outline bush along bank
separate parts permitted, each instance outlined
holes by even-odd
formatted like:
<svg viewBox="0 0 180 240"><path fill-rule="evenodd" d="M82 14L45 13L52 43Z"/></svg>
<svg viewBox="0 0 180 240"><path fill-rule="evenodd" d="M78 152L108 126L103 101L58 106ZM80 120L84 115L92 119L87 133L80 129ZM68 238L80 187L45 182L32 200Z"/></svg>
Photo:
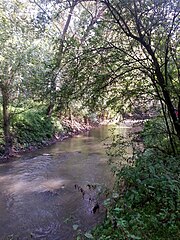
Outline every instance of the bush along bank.
<svg viewBox="0 0 180 240"><path fill-rule="evenodd" d="M56 116L48 117L43 110L33 109L26 111L13 117L11 125L12 147L11 156L18 156L20 152L28 151L32 151L39 148L55 143L55 142L64 140L66 138L71 137L82 132L90 130L92 127L97 126L98 122L89 121L84 122L84 118L76 118L70 119L67 117L63 117L59 118ZM1 139L0 149L1 155L1 159L11 157L9 156L4 156L3 139Z"/></svg>
<svg viewBox="0 0 180 240"><path fill-rule="evenodd" d="M179 213L180 211L180 190L179 175L180 155L175 155L170 153L170 145L169 147L166 137L162 138L164 134L162 124L157 121L151 121L146 124L142 135L145 143L144 149L141 153L137 154L133 164L118 168L117 165L113 168L116 175L116 182L112 196L107 199L104 203L107 209L107 216L103 224L97 227L93 232L94 239L103 240L126 240L133 239L152 240L167 239L171 240L179 239L180 233ZM159 148L156 147L157 141L161 134L161 141ZM155 125L161 125L161 128L154 128ZM116 147L119 142L113 143L113 147ZM153 141L155 147L153 149Z"/></svg>

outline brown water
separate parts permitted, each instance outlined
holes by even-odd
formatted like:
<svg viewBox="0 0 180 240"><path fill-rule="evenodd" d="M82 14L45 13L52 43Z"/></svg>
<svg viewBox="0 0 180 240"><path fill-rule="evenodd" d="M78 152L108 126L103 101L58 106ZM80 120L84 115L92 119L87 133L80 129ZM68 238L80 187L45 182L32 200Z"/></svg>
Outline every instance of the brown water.
<svg viewBox="0 0 180 240"><path fill-rule="evenodd" d="M85 232L91 229L97 224L103 220L104 214L101 197L97 194L104 187L111 187L113 182L113 177L107 162L103 140L108 136L109 132L108 127L95 128L88 133L74 137L63 142L55 144L42 150L33 153L29 153L17 160L0 165L0 239L33 239L56 240L73 240L77 234L77 230L73 230L73 225L78 225L78 229ZM101 208L94 215L92 209L97 200ZM75 184L81 187L85 194L83 199L82 190L75 189ZM88 184L97 185L94 190L88 188Z"/></svg>

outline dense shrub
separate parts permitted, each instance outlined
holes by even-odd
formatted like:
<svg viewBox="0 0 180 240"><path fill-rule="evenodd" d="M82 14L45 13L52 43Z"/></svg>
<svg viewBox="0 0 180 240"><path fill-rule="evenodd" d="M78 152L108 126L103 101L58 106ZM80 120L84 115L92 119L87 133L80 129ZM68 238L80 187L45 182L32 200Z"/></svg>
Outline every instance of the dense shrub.
<svg viewBox="0 0 180 240"><path fill-rule="evenodd" d="M115 189L116 194L111 197L104 202L107 208L107 217L103 225L99 226L94 232L94 239L102 240L139 239L147 240L166 239L179 239L180 233L179 215L180 207L180 193L179 172L180 155L175 156L170 153L170 147L166 152L168 145L165 133L163 138L161 137L160 150L157 146L159 139L159 135L156 133L161 130L154 128L155 122L146 124L145 130L143 133L144 140L146 144L143 152L137 156L134 165L125 165L115 171L117 182Z"/></svg>
<svg viewBox="0 0 180 240"><path fill-rule="evenodd" d="M28 144L40 142L46 139L51 138L54 132L54 126L51 121L51 118L49 118L45 115L43 111L33 110L29 110L27 111L17 115L14 117L12 127L13 125L13 130L14 138L17 143L24 144L24 143Z"/></svg>

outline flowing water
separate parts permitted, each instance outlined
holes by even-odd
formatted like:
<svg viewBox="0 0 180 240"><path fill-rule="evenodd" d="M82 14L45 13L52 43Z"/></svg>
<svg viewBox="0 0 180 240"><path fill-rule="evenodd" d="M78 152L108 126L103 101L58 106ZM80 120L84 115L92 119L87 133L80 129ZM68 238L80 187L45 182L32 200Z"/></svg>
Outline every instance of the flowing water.
<svg viewBox="0 0 180 240"><path fill-rule="evenodd" d="M94 129L89 132L55 144L46 148L33 153L29 153L16 160L6 163L0 165L0 239L17 239L21 240L30 239L59 240L71 240L76 239L77 231L88 231L104 219L105 211L102 204L102 196L97 195L104 187L112 187L113 181L113 177L107 162L107 157L105 153L104 139L108 136L109 132L108 127L103 126L100 128ZM100 206L99 211L92 212L93 207L98 202Z"/></svg>

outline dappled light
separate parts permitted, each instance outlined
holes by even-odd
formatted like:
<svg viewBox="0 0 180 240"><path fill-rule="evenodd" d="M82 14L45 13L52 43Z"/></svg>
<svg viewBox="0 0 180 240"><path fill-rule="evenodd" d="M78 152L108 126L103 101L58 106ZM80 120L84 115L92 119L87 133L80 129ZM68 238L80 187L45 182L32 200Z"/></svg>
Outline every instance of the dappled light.
<svg viewBox="0 0 180 240"><path fill-rule="evenodd" d="M63 188L64 188L66 182L65 180L57 179L45 179L41 177L36 177L36 179L29 179L29 181L28 181L25 179L24 179L23 175L19 175L13 176L9 175L11 176L0 177L0 181L1 185L4 185L4 183L9 183L8 185L8 189L6 189L6 192L9 194L17 194L15 195L22 194L30 194L33 192L53 191L56 190ZM30 173L25 175L27 179L27 176L30 177Z"/></svg>

